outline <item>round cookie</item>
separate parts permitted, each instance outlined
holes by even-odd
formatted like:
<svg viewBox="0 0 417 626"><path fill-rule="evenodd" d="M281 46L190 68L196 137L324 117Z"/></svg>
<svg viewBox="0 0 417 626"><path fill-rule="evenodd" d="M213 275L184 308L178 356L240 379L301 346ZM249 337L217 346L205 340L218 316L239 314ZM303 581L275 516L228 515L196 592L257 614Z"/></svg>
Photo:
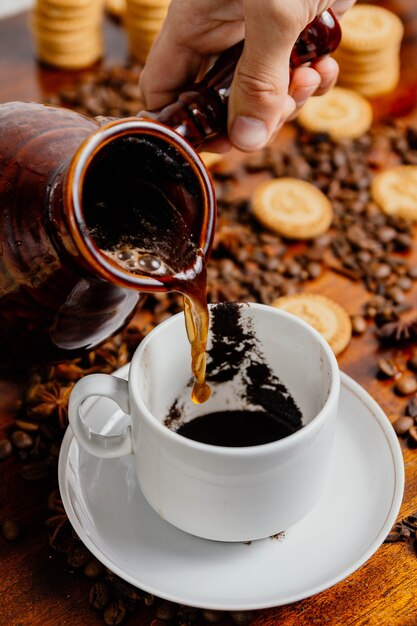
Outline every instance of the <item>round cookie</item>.
<svg viewBox="0 0 417 626"><path fill-rule="evenodd" d="M271 230L289 239L311 239L319 236L326 232L330 226L333 218L333 210L330 202L324 194L312 184L295 178L280 178L262 182L255 188L252 198L252 211L254 216L265 226Z"/></svg>
<svg viewBox="0 0 417 626"><path fill-rule="evenodd" d="M301 293L281 297L275 300L272 304L276 307L293 314L313 326L323 337L329 344L335 355L343 351L349 343L352 332L351 322L348 314L342 306L333 300L320 294Z"/></svg>
<svg viewBox="0 0 417 626"><path fill-rule="evenodd" d="M384 213L399 216L417 222L417 166L413 165L400 165L395 167L388 169L376 175L372 183L371 190L372 196L374 200L380 207Z"/></svg>
<svg viewBox="0 0 417 626"><path fill-rule="evenodd" d="M112 17L117 19L121 19L125 15L126 11L126 0L105 0L105 9L108 14Z"/></svg>
<svg viewBox="0 0 417 626"><path fill-rule="evenodd" d="M380 50L387 46L400 41L403 35L404 28L400 19L392 12L384 8L372 5L363 4L353 6L344 16L341 23L342 27L342 32L341 47L359 51Z"/></svg>
<svg viewBox="0 0 417 626"><path fill-rule="evenodd" d="M324 95L311 98L304 105L298 117L298 122L310 132L326 132L335 139L352 139L359 138L368 131L371 126L373 118L372 107L366 99L352 90L336 86Z"/></svg>

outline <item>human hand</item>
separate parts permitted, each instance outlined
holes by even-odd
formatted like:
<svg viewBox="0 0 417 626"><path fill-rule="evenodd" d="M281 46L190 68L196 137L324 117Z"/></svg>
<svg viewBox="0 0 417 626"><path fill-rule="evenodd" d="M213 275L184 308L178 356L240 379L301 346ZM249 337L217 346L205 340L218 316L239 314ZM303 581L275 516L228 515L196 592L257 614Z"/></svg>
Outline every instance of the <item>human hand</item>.
<svg viewBox="0 0 417 626"><path fill-rule="evenodd" d="M323 94L335 84L338 74L338 64L330 56L319 59L310 66L302 66L293 71L290 78L289 65L290 54L299 33L320 13L331 7L339 19L356 0L245 0L172 0L164 25L150 52L140 80L140 86L147 110L157 109L175 98L186 84L194 81L212 58L239 41L245 39L244 50L237 66L230 93L228 109L228 138L212 141L205 149L222 152L230 148L231 144L243 151L256 150L267 144L283 124L295 115L310 96Z"/></svg>

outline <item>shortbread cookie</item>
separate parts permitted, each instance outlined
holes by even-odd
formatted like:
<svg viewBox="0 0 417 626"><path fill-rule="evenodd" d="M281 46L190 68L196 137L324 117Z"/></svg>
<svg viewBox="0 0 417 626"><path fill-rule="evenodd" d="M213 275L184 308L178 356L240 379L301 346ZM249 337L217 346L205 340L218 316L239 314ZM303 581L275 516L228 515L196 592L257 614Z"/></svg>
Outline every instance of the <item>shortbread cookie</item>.
<svg viewBox="0 0 417 626"><path fill-rule="evenodd" d="M343 351L346 347L351 339L352 329L350 317L343 307L333 300L323 295L306 293L301 293L280 297L273 302L273 305L296 316L305 321L315 328L329 344L331 348L336 355Z"/></svg>
<svg viewBox="0 0 417 626"><path fill-rule="evenodd" d="M373 50L383 50L385 46L389 46L400 41L403 35L404 29L402 22L394 13L384 8L373 5L362 4L353 6L350 10L346 12L341 21L342 29L342 37L340 45L342 49L351 49L356 51L365 52Z"/></svg>
<svg viewBox="0 0 417 626"><path fill-rule="evenodd" d="M364 97L353 91L345 88L335 87L323 96L310 98L305 104L298 117L298 122L310 132L326 132L335 139L348 138L359 138L368 131L372 124L373 114L371 106Z"/></svg>
<svg viewBox="0 0 417 626"><path fill-rule="evenodd" d="M320 190L310 183L294 178L280 178L262 182L255 189L252 199L252 211L255 217L265 226L271 230L289 239L311 239L319 236L326 232L331 224L333 216L333 210L330 202Z"/></svg>
<svg viewBox="0 0 417 626"><path fill-rule="evenodd" d="M377 174L373 181L371 189L372 196L375 201L386 214L399 216L413 221L417 221L417 166L413 165L399 165Z"/></svg>
<svg viewBox="0 0 417 626"><path fill-rule="evenodd" d="M126 12L126 0L105 0L105 9L110 16L118 19L122 19Z"/></svg>

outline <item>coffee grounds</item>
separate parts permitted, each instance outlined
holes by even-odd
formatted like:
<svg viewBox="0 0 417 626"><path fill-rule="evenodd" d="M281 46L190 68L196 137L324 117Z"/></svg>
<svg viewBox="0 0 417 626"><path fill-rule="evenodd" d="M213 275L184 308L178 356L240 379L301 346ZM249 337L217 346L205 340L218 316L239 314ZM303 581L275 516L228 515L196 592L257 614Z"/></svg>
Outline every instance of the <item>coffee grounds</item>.
<svg viewBox="0 0 417 626"><path fill-rule="evenodd" d="M240 398L246 405L258 407L288 426L289 434L298 430L302 427L302 414L296 403L286 387L272 371L265 361L257 339L253 330L249 324L244 325L241 315L242 307L247 305L233 302L224 302L211 307L211 316L212 346L208 352L208 362L206 375L208 383L218 383L229 382L239 375L243 378L239 390ZM172 430L178 430L182 425L182 408L181 401L177 399L171 407L164 424Z"/></svg>

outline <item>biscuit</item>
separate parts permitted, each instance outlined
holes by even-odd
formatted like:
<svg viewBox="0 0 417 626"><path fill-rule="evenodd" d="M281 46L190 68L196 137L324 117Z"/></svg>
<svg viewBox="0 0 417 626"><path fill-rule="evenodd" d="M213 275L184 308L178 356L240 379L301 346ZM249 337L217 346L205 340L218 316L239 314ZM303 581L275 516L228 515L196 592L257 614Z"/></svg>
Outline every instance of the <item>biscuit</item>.
<svg viewBox="0 0 417 626"><path fill-rule="evenodd" d="M125 15L126 11L126 0L105 0L105 9L108 14L112 17L117 19L121 19Z"/></svg>
<svg viewBox="0 0 417 626"><path fill-rule="evenodd" d="M348 314L342 306L333 300L323 295L307 293L301 293L280 297L273 302L273 306L293 314L308 323L319 332L328 343L335 355L341 353L347 346L351 338L352 332L352 327L350 318Z"/></svg>
<svg viewBox="0 0 417 626"><path fill-rule="evenodd" d="M335 87L322 96L310 98L303 107L298 117L298 122L310 132L326 132L335 139L348 138L352 139L360 137L368 131L372 124L373 114L371 105L359 94L352 90L340 87Z"/></svg>
<svg viewBox="0 0 417 626"><path fill-rule="evenodd" d="M333 214L331 203L323 193L310 183L294 178L279 178L262 182L255 188L252 198L252 211L257 220L272 231L290 239L312 239L326 232L331 225Z"/></svg>
<svg viewBox="0 0 417 626"><path fill-rule="evenodd" d="M404 32L404 28L400 19L392 12L384 8L373 5L362 4L353 6L350 10L346 12L341 21L342 31L341 48L364 52L375 50L382 50L386 46L399 42L402 38Z"/></svg>
<svg viewBox="0 0 417 626"><path fill-rule="evenodd" d="M417 220L417 166L413 165L400 165L395 167L388 169L376 175L372 183L371 190L372 197L382 210L386 214L398 216L416 222Z"/></svg>

